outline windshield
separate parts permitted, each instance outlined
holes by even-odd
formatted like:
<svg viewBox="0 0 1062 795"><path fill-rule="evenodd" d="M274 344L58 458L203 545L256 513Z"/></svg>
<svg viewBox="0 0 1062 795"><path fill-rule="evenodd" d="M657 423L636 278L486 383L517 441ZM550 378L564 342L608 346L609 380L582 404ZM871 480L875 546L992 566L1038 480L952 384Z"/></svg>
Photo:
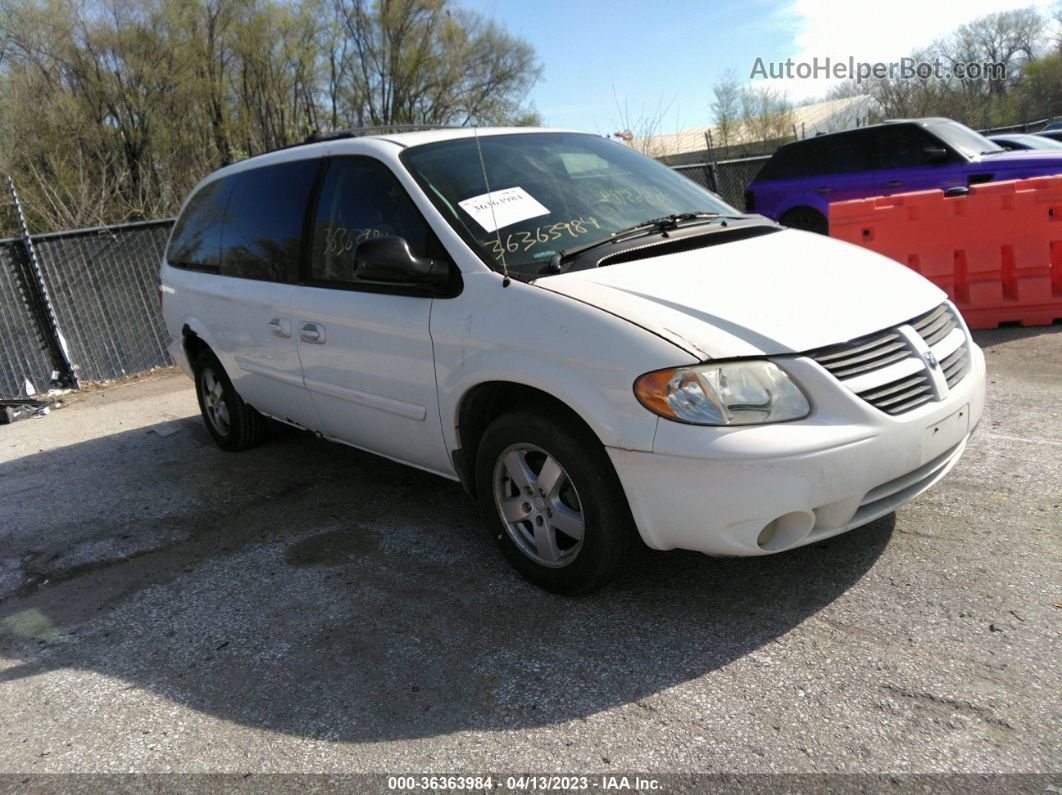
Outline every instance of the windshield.
<svg viewBox="0 0 1062 795"><path fill-rule="evenodd" d="M971 158L981 154L1003 151L1002 147L966 126L957 122L951 121L931 126L930 130L946 143L964 155Z"/></svg>
<svg viewBox="0 0 1062 795"><path fill-rule="evenodd" d="M593 135L574 133L531 133L481 136L482 164L475 137L412 147L401 155L404 164L454 228L489 262L505 266L516 274L536 275L542 272L555 252L603 239L629 227L673 214L695 212L738 214L736 210L687 178L621 144ZM489 189L484 181L485 167Z"/></svg>

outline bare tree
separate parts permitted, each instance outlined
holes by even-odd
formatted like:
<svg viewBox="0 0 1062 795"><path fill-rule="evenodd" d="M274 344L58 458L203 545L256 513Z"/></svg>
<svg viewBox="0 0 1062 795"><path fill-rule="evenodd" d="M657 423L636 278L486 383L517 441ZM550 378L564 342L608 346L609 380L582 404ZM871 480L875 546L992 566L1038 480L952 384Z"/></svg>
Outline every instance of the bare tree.
<svg viewBox="0 0 1062 795"><path fill-rule="evenodd" d="M741 105L740 101L741 89L736 73L732 68L722 74L722 78L712 87L713 97L710 107L718 133L717 145L724 147L731 145L734 141L737 128Z"/></svg>
<svg viewBox="0 0 1062 795"><path fill-rule="evenodd" d="M643 154L658 159L672 154L673 142L662 135L663 121L674 102L674 97L666 102L663 96L658 97L656 105L652 107L643 106L636 112L631 111L627 98L621 100L613 85L613 92L616 111L612 124L615 130L612 135Z"/></svg>
<svg viewBox="0 0 1062 795"><path fill-rule="evenodd" d="M494 23L447 0L5 0L0 5L0 161L19 182L31 225L37 230L172 215L191 186L208 171L242 157L302 140L309 131L370 124L411 123L535 123L539 116L524 100L542 70L531 46Z"/></svg>

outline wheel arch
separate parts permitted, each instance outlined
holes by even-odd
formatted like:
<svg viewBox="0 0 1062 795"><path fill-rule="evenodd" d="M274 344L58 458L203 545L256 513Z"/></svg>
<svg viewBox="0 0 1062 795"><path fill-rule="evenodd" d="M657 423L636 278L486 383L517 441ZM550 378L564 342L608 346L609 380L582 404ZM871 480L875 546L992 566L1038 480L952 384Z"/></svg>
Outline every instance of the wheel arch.
<svg viewBox="0 0 1062 795"><path fill-rule="evenodd" d="M548 415L559 416L579 426L600 443L601 438L584 416L566 402L540 388L523 383L509 380L492 380L479 383L466 390L457 405L456 418L456 437L459 447L451 452L452 461L463 486L469 494L475 496L475 476L476 456L481 438L492 421L508 411L518 408L532 408Z"/></svg>
<svg viewBox="0 0 1062 795"><path fill-rule="evenodd" d="M231 378L231 374L228 370L210 332L202 322L193 317L186 320L181 327L181 348L185 355L190 371L194 369L195 359L205 350L211 352L226 370L226 374Z"/></svg>
<svg viewBox="0 0 1062 795"><path fill-rule="evenodd" d="M821 218L824 229L828 235L829 223L828 204L825 208L821 208L815 204L801 203L789 207L779 214L778 222L786 226L785 217L797 212L804 212L811 213Z"/></svg>
<svg viewBox="0 0 1062 795"><path fill-rule="evenodd" d="M808 193L800 193L786 196L777 206L777 216L778 220L785 214L796 209L807 209L815 211L827 219L829 202L824 200L821 195Z"/></svg>

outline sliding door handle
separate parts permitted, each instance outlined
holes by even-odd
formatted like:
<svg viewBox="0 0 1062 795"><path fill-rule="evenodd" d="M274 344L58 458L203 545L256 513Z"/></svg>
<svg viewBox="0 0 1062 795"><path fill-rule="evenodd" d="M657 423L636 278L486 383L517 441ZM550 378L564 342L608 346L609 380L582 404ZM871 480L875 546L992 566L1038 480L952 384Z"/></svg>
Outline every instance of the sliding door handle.
<svg viewBox="0 0 1062 795"><path fill-rule="evenodd" d="M269 321L268 326L273 334L279 337L288 338L292 337L290 321L283 318L274 318Z"/></svg>

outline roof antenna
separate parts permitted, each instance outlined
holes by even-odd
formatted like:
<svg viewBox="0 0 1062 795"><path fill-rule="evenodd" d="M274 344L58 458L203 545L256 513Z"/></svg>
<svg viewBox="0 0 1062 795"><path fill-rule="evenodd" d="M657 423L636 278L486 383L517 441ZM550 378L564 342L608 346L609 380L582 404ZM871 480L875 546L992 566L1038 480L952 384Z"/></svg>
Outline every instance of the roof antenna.
<svg viewBox="0 0 1062 795"><path fill-rule="evenodd" d="M505 251L501 241L500 233L495 215L493 201L481 146L479 142L478 133L478 127L474 126L473 131L485 186L490 206L492 220L501 258L503 277L502 287L508 287L511 283L511 279L508 273L505 257Z"/></svg>

